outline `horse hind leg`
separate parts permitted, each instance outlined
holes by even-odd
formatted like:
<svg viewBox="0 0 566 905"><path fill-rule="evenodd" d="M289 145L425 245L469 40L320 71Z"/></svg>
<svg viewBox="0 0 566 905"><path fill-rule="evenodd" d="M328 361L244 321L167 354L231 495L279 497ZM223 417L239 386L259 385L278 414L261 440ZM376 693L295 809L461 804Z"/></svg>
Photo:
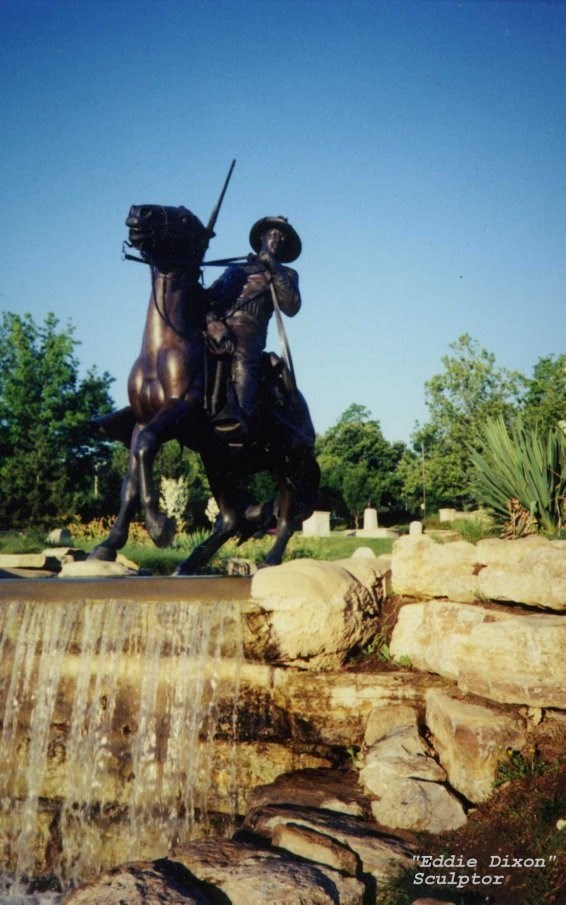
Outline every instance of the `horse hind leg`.
<svg viewBox="0 0 566 905"><path fill-rule="evenodd" d="M289 473L280 474L278 479L279 489L277 500L277 528L276 539L265 560L265 565L269 566L280 564L289 541L302 522L312 515L318 500L318 492L320 480L320 469L314 456L307 452L298 457Z"/></svg>
<svg viewBox="0 0 566 905"><path fill-rule="evenodd" d="M276 538L264 561L265 566L279 565L282 561L287 546L297 527L297 521L290 518L291 500L286 499L284 494L280 494L278 498L278 512Z"/></svg>
<svg viewBox="0 0 566 905"><path fill-rule="evenodd" d="M211 489L220 511L212 534L195 548L186 560L182 562L175 572L175 576L188 576L197 574L203 571L213 557L224 544L239 531L243 524L246 505L237 482L229 476L221 476L206 468Z"/></svg>
<svg viewBox="0 0 566 905"><path fill-rule="evenodd" d="M173 574L177 577L188 576L198 574L203 570L218 551L236 532L238 521L234 513L224 513L220 518L211 535L196 547L192 552L177 568Z"/></svg>

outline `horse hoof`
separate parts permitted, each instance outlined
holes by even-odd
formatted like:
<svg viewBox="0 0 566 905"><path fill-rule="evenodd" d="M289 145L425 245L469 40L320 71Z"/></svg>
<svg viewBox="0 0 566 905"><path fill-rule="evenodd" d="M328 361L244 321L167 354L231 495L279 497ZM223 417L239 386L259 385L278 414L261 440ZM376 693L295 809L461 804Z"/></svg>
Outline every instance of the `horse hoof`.
<svg viewBox="0 0 566 905"><path fill-rule="evenodd" d="M170 546L176 534L176 524L175 520L164 515L160 515L159 517L147 522L147 529L150 536L155 545L160 548L164 548Z"/></svg>
<svg viewBox="0 0 566 905"><path fill-rule="evenodd" d="M180 578L193 577L197 574L192 570L184 571L181 566L176 568L171 577Z"/></svg>

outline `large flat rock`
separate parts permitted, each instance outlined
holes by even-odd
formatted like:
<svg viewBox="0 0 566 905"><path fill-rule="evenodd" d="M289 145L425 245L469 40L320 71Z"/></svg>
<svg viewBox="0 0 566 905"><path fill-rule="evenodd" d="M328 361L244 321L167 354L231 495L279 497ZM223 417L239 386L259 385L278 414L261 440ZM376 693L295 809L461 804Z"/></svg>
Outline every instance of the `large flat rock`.
<svg viewBox="0 0 566 905"><path fill-rule="evenodd" d="M561 616L548 614L532 614L448 601L435 600L407 605L401 607L389 649L394 657L409 656L413 665L420 669L456 680L461 690L498 702L562 709L566 708L566 661L564 657L566 642L566 624Z"/></svg>
<svg viewBox="0 0 566 905"><path fill-rule="evenodd" d="M558 611L566 610L566 541L552 541L542 536L536 536L509 541L495 538L485 539L475 545L462 540L440 544L429 535L402 537L394 543L392 554L393 587L396 593L423 599L432 597L467 602L477 599L491 599Z"/></svg>
<svg viewBox="0 0 566 905"><path fill-rule="evenodd" d="M432 734L432 740L440 761L446 771L450 784L470 801L477 803L487 800L492 793L498 764L504 760L506 749L521 751L527 746L527 730L526 721L515 708L505 708L466 698L455 690L430 689L427 696L426 723Z"/></svg>
<svg viewBox="0 0 566 905"><path fill-rule="evenodd" d="M366 890L365 884L354 877L344 875L337 870L322 864L296 860L283 852L262 850L239 842L223 840L196 842L175 850L170 860L181 864L200 880L222 889L230 905L265 905L270 902L279 905L300 905L307 902L313 905L362 905Z"/></svg>
<svg viewBox="0 0 566 905"><path fill-rule="evenodd" d="M360 860L362 872L370 875L379 880L384 880L397 867L409 865L412 853L410 847L397 838L377 829L374 825L354 817L335 814L312 808L304 808L286 805L276 805L255 809L249 812L243 825L254 832L271 840L279 833L281 827L290 825L312 831L336 841L356 853Z"/></svg>

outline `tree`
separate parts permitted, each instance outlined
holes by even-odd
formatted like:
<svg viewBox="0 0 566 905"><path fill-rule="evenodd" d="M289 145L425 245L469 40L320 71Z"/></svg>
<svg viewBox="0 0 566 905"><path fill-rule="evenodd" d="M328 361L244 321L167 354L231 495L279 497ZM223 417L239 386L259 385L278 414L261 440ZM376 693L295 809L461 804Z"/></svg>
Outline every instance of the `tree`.
<svg viewBox="0 0 566 905"><path fill-rule="evenodd" d="M540 358L533 368L533 377L527 381L527 390L522 401L522 409L526 427L536 427L543 432L555 429L560 422L566 422L566 353L556 357L552 356Z"/></svg>
<svg viewBox="0 0 566 905"><path fill-rule="evenodd" d="M449 346L453 353L442 358L444 370L425 384L425 398L432 419L423 427L418 427L413 437L413 450L406 453L399 470L405 498L414 510L426 495L430 508L441 506L459 507L472 504L475 500L469 443L478 434L478 427L488 418L502 416L507 424L517 410L527 381L521 373L496 366L495 355L480 346L467 333Z"/></svg>
<svg viewBox="0 0 566 905"><path fill-rule="evenodd" d="M378 507L394 507L398 504L400 488L396 475L396 467L404 450L403 444L391 444L384 438L379 423L371 417L371 413L364 405L352 404L345 411L334 426L317 440L317 456L321 471L320 505L334 512L338 517L345 518L352 517L356 527L364 509L368 506Z"/></svg>
<svg viewBox="0 0 566 905"><path fill-rule="evenodd" d="M92 504L95 479L95 464L108 456L108 445L92 437L88 422L94 415L111 410L109 387L113 379L109 374L98 375L95 369L89 370L85 378L79 381L73 326L61 330L54 314L48 314L43 325L37 325L29 314L22 316L7 312L0 317L0 523L4 528L52 522L85 510Z"/></svg>

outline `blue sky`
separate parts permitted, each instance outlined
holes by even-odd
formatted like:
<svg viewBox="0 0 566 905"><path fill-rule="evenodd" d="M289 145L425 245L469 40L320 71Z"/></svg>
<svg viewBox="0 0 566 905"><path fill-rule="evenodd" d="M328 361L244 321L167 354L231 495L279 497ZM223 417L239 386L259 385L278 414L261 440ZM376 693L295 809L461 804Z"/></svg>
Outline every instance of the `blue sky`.
<svg viewBox="0 0 566 905"><path fill-rule="evenodd" d="M450 343L466 332L495 354L498 364L530 374L539 357L565 352L564 301L566 282L566 3L479 0L324 0L0 0L0 55L2 135L0 157L1 310L29 312L40 322L48 311L75 325L81 365L111 372L116 405L125 404L127 375L139 349L149 291L147 269L121 260L125 216L132 203L183 204L207 220L232 158L238 159L209 253L213 258L247 253L249 226L265 214L286 215L302 237L303 253L297 262L304 305L297 317L286 322L298 377L319 432L328 429L352 401L368 406L389 441L409 440L416 421L427 421L423 383L440 370ZM273 327L269 347L279 345Z"/></svg>

